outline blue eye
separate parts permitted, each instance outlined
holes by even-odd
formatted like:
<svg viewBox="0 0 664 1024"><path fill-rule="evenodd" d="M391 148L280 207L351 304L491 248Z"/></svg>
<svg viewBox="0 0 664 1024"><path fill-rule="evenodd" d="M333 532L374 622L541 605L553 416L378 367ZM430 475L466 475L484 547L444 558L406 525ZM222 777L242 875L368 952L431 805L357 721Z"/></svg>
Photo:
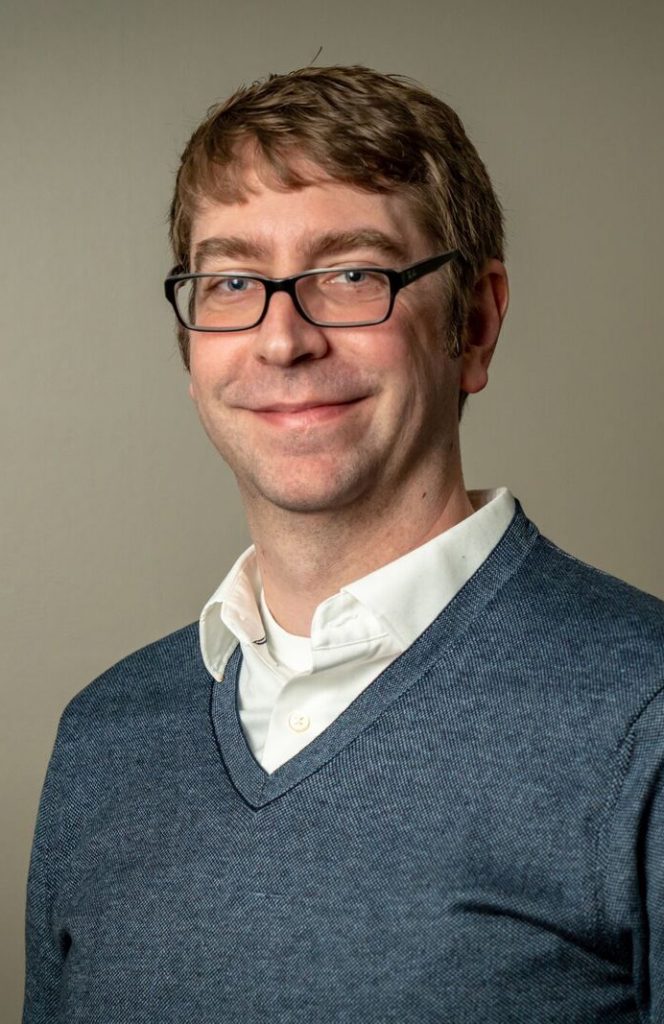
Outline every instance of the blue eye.
<svg viewBox="0 0 664 1024"><path fill-rule="evenodd" d="M349 284L361 284L366 277L367 276L365 272L360 270L352 269L345 271L343 275Z"/></svg>
<svg viewBox="0 0 664 1024"><path fill-rule="evenodd" d="M364 269L352 268L341 268L337 271L321 277L319 287L330 287L336 290L351 293L355 296L376 295L389 289L389 278L383 273L377 270Z"/></svg>
<svg viewBox="0 0 664 1024"><path fill-rule="evenodd" d="M227 284L229 292L230 291L240 292L248 289L249 282L246 278L238 277L236 278L226 279L225 283Z"/></svg>
<svg viewBox="0 0 664 1024"><path fill-rule="evenodd" d="M341 269L321 279L322 283L328 284L338 287L343 287L355 289L366 286L369 282L372 276L369 272L359 269L353 268Z"/></svg>
<svg viewBox="0 0 664 1024"><path fill-rule="evenodd" d="M240 275L231 275L227 277L214 275L205 275L199 279L196 301L201 311L204 307L209 309L218 307L258 301L263 293L262 285L254 279Z"/></svg>
<svg viewBox="0 0 664 1024"><path fill-rule="evenodd" d="M219 299L224 298L238 297L248 296L250 292L254 295L262 290L260 283L250 278L239 275L221 278L215 277L210 277L208 286L210 293L214 295Z"/></svg>

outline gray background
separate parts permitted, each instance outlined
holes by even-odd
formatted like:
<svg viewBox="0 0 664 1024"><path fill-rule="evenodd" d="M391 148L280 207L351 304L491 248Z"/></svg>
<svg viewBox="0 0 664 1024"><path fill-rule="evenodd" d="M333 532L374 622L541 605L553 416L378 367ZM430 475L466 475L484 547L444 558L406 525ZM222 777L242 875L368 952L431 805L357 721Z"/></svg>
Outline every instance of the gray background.
<svg viewBox="0 0 664 1024"><path fill-rule="evenodd" d="M414 76L455 106L489 167L507 215L512 302L487 393L470 399L462 429L468 486L509 485L544 532L573 553L664 597L662 433L662 184L664 180L662 6L653 2L419 2L415 0L296 0L291 3L153 0L5 2L0 19L0 69L2 249L0 254L2 367L2 622L5 628L2 730L3 1020L16 1020L21 997L24 882L38 796L60 711L74 693L121 655L191 620L247 540L232 479L202 435L188 397L160 281L169 268L165 220L179 152L208 105L253 78L308 64L322 44L320 63L361 63Z"/></svg>

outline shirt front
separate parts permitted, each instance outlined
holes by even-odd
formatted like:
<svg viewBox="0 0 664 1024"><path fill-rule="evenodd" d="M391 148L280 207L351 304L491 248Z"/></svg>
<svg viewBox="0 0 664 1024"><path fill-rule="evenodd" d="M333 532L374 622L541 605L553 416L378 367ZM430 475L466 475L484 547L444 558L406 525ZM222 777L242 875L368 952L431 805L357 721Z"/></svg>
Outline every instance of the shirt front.
<svg viewBox="0 0 664 1024"><path fill-rule="evenodd" d="M205 606L200 619L201 650L207 669L222 684L226 663L239 642L243 658L239 681L238 708L243 731L253 755L269 774L298 753L335 720L370 683L426 629L487 558L509 525L515 510L514 498L505 487L492 491L470 491L468 495L475 513L422 545L345 587L315 608L310 638L291 635L276 622L265 602L253 546L243 553Z"/></svg>

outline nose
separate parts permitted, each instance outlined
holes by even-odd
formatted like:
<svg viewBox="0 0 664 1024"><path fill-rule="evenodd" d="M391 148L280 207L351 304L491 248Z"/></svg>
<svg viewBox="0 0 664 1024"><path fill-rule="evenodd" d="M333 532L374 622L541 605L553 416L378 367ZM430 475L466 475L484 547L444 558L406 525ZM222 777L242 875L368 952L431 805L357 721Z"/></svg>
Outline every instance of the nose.
<svg viewBox="0 0 664 1024"><path fill-rule="evenodd" d="M266 315L255 331L254 351L257 359L262 362L280 366L288 366L307 359L319 359L327 354L329 347L325 329L309 323L299 314L290 295L285 292L272 293Z"/></svg>

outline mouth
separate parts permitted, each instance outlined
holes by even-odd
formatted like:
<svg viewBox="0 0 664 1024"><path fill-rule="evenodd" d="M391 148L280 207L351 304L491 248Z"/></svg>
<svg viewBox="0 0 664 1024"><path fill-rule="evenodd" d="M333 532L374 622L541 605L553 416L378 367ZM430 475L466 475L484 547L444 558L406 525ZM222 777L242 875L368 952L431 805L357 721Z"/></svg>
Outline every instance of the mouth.
<svg viewBox="0 0 664 1024"><path fill-rule="evenodd" d="M349 413L364 400L364 396L359 398L345 399L317 399L298 403L276 402L250 411L261 419L274 425L289 427L299 427L316 425L337 419Z"/></svg>

